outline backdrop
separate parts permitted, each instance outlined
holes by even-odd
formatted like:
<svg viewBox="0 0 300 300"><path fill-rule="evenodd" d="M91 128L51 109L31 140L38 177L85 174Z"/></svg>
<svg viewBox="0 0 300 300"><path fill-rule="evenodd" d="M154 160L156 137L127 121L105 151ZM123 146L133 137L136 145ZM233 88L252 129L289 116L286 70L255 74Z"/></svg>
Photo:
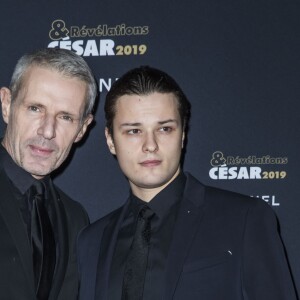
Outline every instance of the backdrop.
<svg viewBox="0 0 300 300"><path fill-rule="evenodd" d="M104 122L103 107L105 96L112 83L128 69L142 65L148 65L159 68L171 74L179 83L192 103L192 116L184 167L206 184L261 198L273 208L278 217L282 236L298 291L300 291L300 220L299 157L300 141L299 116L300 24L299 20L300 6L298 0L282 1L245 1L215 1L209 0L195 1L152 1L92 0L78 1L74 0L30 1L2 0L0 24L0 86L8 86L16 60L26 52L43 47L57 47L70 49L84 57L93 70L99 85L100 97L95 114L95 122L84 141L78 145L63 169L55 178L56 183L77 201L81 202L88 212L92 221L106 214L124 203L128 193L128 186L116 162L107 149L104 137ZM5 127L2 121L0 128L1 135Z"/></svg>

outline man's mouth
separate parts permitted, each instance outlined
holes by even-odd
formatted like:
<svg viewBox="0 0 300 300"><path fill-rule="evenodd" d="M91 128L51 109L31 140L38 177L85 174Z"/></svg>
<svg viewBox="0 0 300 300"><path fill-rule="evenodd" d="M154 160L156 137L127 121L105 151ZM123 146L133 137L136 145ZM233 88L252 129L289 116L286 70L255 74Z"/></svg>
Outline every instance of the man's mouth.
<svg viewBox="0 0 300 300"><path fill-rule="evenodd" d="M161 164L161 160L146 160L140 163L140 165L142 165L144 167L153 167L157 166Z"/></svg>
<svg viewBox="0 0 300 300"><path fill-rule="evenodd" d="M30 148L32 153L35 155L39 156L46 157L50 156L54 150L50 148L44 147L33 145L29 145Z"/></svg>

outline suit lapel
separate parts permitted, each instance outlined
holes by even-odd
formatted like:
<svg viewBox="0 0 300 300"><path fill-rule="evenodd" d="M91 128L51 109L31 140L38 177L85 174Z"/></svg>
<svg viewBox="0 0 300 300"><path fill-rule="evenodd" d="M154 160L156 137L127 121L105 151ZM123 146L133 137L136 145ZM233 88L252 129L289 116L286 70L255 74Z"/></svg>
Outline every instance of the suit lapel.
<svg viewBox="0 0 300 300"><path fill-rule="evenodd" d="M7 225L8 230L14 242L19 254L21 262L25 271L26 277L28 282L28 286L32 291L33 298L35 297L34 284L34 279L32 259L31 248L28 238L28 234L22 220L21 212L15 202L13 193L10 189L11 184L6 176L2 170L0 176L1 187L0 188L1 199L0 204L0 214L4 220Z"/></svg>
<svg viewBox="0 0 300 300"><path fill-rule="evenodd" d="M102 236L99 257L97 270L96 283L95 299L108 299L108 287L110 271L111 264L119 231L121 225L130 202L128 199L124 206L121 208L120 213L115 216L110 221L106 227Z"/></svg>
<svg viewBox="0 0 300 300"><path fill-rule="evenodd" d="M187 175L187 181L181 205L178 214L173 234L173 238L170 246L166 269L166 274L165 299L172 299L174 293L181 273L186 256L191 246L195 234L199 228L204 212L203 206L204 196L204 188L195 178L188 174Z"/></svg>

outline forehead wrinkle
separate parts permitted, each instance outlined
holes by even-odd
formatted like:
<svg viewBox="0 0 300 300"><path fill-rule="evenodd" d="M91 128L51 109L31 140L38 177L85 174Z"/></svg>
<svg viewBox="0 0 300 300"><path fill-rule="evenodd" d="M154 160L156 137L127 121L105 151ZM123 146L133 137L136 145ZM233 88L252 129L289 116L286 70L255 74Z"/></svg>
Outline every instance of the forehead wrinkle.
<svg viewBox="0 0 300 300"><path fill-rule="evenodd" d="M180 124L180 117L177 106L177 102L175 98L170 99L169 96L167 99L164 94L164 99L147 96L142 97L133 95L127 95L119 98L116 104L115 111L115 117L114 119L118 121L120 128L123 124L129 126L143 126L151 124L162 125L167 123ZM158 96L162 97L160 94Z"/></svg>

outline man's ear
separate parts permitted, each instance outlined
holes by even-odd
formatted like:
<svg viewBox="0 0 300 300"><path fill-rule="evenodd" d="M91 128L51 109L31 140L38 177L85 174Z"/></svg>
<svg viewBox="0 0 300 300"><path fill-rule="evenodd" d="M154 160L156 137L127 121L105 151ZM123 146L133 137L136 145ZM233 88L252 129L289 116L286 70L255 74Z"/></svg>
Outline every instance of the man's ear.
<svg viewBox="0 0 300 300"><path fill-rule="evenodd" d="M79 132L78 133L76 138L74 142L75 142L75 143L80 141L84 135L90 123L92 122L93 118L92 114L89 114L84 121L82 126Z"/></svg>
<svg viewBox="0 0 300 300"><path fill-rule="evenodd" d="M2 113L3 119L6 124L8 124L10 112L11 106L11 93L9 89L5 87L2 87L0 90L0 96L2 109Z"/></svg>
<svg viewBox="0 0 300 300"><path fill-rule="evenodd" d="M181 146L183 150L185 143L185 131L183 131L182 136L182 141Z"/></svg>
<svg viewBox="0 0 300 300"><path fill-rule="evenodd" d="M115 147L114 144L112 136L107 127L106 126L105 131L106 141L110 152L112 153L110 154L116 155Z"/></svg>

